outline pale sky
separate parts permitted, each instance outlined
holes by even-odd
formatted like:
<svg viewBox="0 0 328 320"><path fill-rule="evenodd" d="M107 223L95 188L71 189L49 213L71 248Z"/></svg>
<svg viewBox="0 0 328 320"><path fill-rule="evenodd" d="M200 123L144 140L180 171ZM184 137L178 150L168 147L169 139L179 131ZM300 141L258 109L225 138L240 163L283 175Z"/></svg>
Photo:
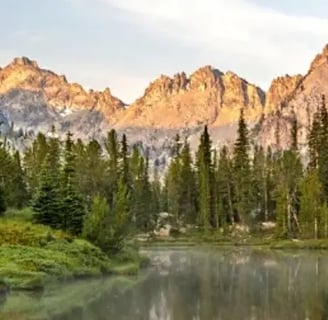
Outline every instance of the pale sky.
<svg viewBox="0 0 328 320"><path fill-rule="evenodd" d="M16 56L26 56L37 61L41 67L50 69L57 73L66 75L69 81L81 83L85 87L101 90L109 86L113 94L129 103L141 96L147 85L161 74L171 75L183 71L189 74L202 66L209 64L223 71L232 70L249 81L266 89L274 77L286 74L305 73L316 53L320 52L328 40L328 0L323 0L0 0L1 21L0 28L0 65L5 66Z"/></svg>

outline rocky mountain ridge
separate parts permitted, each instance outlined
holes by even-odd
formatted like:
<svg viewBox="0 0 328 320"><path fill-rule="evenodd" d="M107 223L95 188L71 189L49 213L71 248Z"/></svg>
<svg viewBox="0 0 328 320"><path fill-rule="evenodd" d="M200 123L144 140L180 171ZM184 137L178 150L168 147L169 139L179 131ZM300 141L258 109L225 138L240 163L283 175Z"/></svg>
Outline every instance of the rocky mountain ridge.
<svg viewBox="0 0 328 320"><path fill-rule="evenodd" d="M115 125L120 128L135 127L166 128L174 129L189 127L187 128L195 127L206 124L213 126L220 126L236 122L238 120L240 108L244 108L246 117L248 121L257 121L263 112L265 100L265 94L263 90L256 86L249 83L235 74L231 72L224 73L208 65L197 70L188 77L184 72L176 74L172 78L163 75L150 84L145 91L144 95L131 105L129 107Z"/></svg>
<svg viewBox="0 0 328 320"><path fill-rule="evenodd" d="M269 111L262 125L259 135L260 142L264 145L270 145L279 148L285 148L289 145L290 139L289 135L291 124L291 120L296 117L299 129L299 135L298 140L301 146L305 145L308 133L314 114L318 109L322 102L322 95L328 96L328 44L319 55L317 55L311 64L308 72L305 76L285 77L280 80L280 85L276 84L274 88L270 88L267 98L267 110ZM270 111L270 96L280 87L285 85L283 84L288 84L282 95L271 103L272 107Z"/></svg>
<svg viewBox="0 0 328 320"><path fill-rule="evenodd" d="M124 103L120 100L112 95L108 87L102 92L90 90L88 92L80 85L76 83L69 83L64 75L58 75L51 71L39 68L37 62L25 57L20 58L16 58L7 66L0 70L0 94L4 94L14 89L20 89L37 93L42 93L46 103L50 106L60 110L71 109L79 110L83 109L100 111L109 117L114 112L124 107Z"/></svg>
<svg viewBox="0 0 328 320"><path fill-rule="evenodd" d="M7 66L0 70L0 131L4 134L12 134L16 140L22 140L29 136L33 136L38 131L48 132L53 123L61 135L71 129L75 136L85 139L100 138L111 128L115 128L120 132L127 132L131 142L142 141L152 148L161 149L170 144L170 139L176 132L180 132L196 145L199 132L205 124L209 125L216 146L235 139L236 125L242 107L250 127L256 127L254 138L258 143L284 149L288 144L291 119L296 116L300 127L299 140L301 144L305 142L308 129L313 114L320 103L322 94L328 95L328 44L322 52L315 57L306 75L285 76L274 79L267 93L257 86L252 84L230 71L225 73L210 66L200 68L188 76L184 72L178 73L171 77L163 75L152 82L145 90L144 95L127 107L120 99L113 96L108 88L103 91L85 90L81 85L68 82L65 76L40 68L36 62L24 57L15 59Z"/></svg>

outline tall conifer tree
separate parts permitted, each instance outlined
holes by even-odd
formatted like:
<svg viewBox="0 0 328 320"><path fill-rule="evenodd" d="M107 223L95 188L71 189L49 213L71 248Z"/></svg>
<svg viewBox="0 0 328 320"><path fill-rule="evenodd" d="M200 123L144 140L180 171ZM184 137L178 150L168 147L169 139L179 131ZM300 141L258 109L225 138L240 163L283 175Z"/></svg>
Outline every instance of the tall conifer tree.
<svg viewBox="0 0 328 320"><path fill-rule="evenodd" d="M249 222L251 213L254 208L254 194L252 189L251 176L251 170L249 154L249 135L247 125L244 118L244 113L243 109L241 109L239 122L238 127L238 136L234 146L233 157L233 174L235 190L236 209L238 216L238 218L244 222Z"/></svg>
<svg viewBox="0 0 328 320"><path fill-rule="evenodd" d="M6 210L7 206L6 207L5 193L2 185L0 183L0 216L3 215Z"/></svg>
<svg viewBox="0 0 328 320"><path fill-rule="evenodd" d="M232 174L232 162L230 158L228 149L225 145L221 150L218 162L217 174L218 206L218 211L219 221L220 227L224 227L227 223L234 224L234 190Z"/></svg>
<svg viewBox="0 0 328 320"><path fill-rule="evenodd" d="M60 154L59 141L55 134L55 130L53 126L47 154L43 163L39 179L39 184L32 203L35 221L55 228L61 228L62 224L60 215L61 209L60 177Z"/></svg>
<svg viewBox="0 0 328 320"><path fill-rule="evenodd" d="M8 194L7 199L8 203L11 207L15 207L20 209L24 207L27 203L29 199L29 195L28 195L24 172L22 168L20 159L20 155L18 151L16 151L11 158L12 158L11 165L10 178L10 182L8 186Z"/></svg>
<svg viewBox="0 0 328 320"><path fill-rule="evenodd" d="M320 109L320 134L319 136L320 142L318 158L319 177L323 187L323 191L326 201L328 201L328 151L327 153L328 147L328 113L326 107L325 97L323 94L322 99L322 103Z"/></svg>
<svg viewBox="0 0 328 320"><path fill-rule="evenodd" d="M77 176L76 169L76 156L74 153L73 142L71 138L72 134L68 131L65 145L65 149L63 170L62 175L62 197L61 214L60 212L61 220L61 228L70 232L75 235L79 235L82 231L85 212L84 202L81 194L79 189Z"/></svg>
<svg viewBox="0 0 328 320"><path fill-rule="evenodd" d="M209 135L207 126L205 126L204 130L200 138L200 144L197 153L197 163L196 161L197 169L198 182L199 194L199 215L198 220L200 225L206 229L210 227L216 227L217 216L216 207L216 200L214 196L214 192L213 187L215 182L214 179L214 171L212 159L211 148L212 143Z"/></svg>
<svg viewBox="0 0 328 320"><path fill-rule="evenodd" d="M29 193L33 195L37 192L37 189L39 185L39 180L42 167L49 149L49 145L46 138L44 134L38 133L37 137L33 142L31 147L27 148L24 153L23 160L23 165L26 172L26 180Z"/></svg>
<svg viewBox="0 0 328 320"><path fill-rule="evenodd" d="M114 200L115 193L117 192L118 181L119 179L119 145L116 131L113 128L108 134L105 142L105 146L108 156L107 170L108 198L109 204L112 205Z"/></svg>
<svg viewBox="0 0 328 320"><path fill-rule="evenodd" d="M180 198L179 209L180 213L183 217L185 222L191 223L195 223L197 218L197 196L196 179L191 155L190 146L186 139L181 151L180 159L181 163L180 168Z"/></svg>
<svg viewBox="0 0 328 320"><path fill-rule="evenodd" d="M131 186L129 167L129 161L128 148L127 139L125 134L123 134L121 143L120 148L120 167L119 165L120 176L122 180L122 184L123 182L127 187L129 191Z"/></svg>

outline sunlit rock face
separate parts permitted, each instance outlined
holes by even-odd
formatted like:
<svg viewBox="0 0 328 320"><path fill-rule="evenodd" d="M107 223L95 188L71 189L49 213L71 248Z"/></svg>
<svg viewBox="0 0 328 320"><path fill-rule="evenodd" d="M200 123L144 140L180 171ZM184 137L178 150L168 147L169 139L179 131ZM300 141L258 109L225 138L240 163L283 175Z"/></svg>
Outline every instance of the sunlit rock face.
<svg viewBox="0 0 328 320"><path fill-rule="evenodd" d="M224 73L209 66L205 66L197 70L188 77L183 73L176 74L172 78L163 75L150 84L145 91L144 95L129 107L115 125L120 128L133 127L146 127L166 129L199 127L205 124L212 126L219 126L237 122L241 107L245 110L246 119L252 121L258 120L261 116L263 112L265 100L265 93L259 88L249 83L235 74L231 72Z"/></svg>
<svg viewBox="0 0 328 320"><path fill-rule="evenodd" d="M56 110L70 112L74 110L94 110L101 111L106 116L110 117L111 114L125 106L122 101L112 96L109 87L102 92L95 91L91 90L87 91L80 85L76 83L69 83L64 75L58 75L53 72L39 68L38 63L25 57L20 58L16 58L7 66L0 71L0 94L5 94L14 89L19 91L19 89L32 92L38 94L42 94L44 99L48 106L54 107Z"/></svg>
<svg viewBox="0 0 328 320"><path fill-rule="evenodd" d="M271 146L275 146L279 148L287 148L290 142L290 133L291 121L296 118L298 123L299 131L298 139L301 147L305 146L309 129L315 113L322 103L322 99L323 95L328 97L328 46L326 46L322 52L316 56L312 63L308 72L305 76L298 76L290 77L288 76L274 80L267 95L266 114L266 118L263 123L259 138L260 142L264 145Z"/></svg>
<svg viewBox="0 0 328 320"><path fill-rule="evenodd" d="M0 109L3 121L9 123L9 128L3 124L0 128L1 133L7 135L14 136L16 140L23 137L21 136L33 138L37 132L48 132L54 124L59 134L63 135L70 129L76 138L89 139L95 137L100 137L102 131L106 132L108 129L108 125L114 115L125 107L124 103L120 100L112 95L109 88L101 92L92 90L86 91L81 85L74 83L69 83L65 76L40 68L37 63L25 57L16 58L7 66L0 70Z"/></svg>

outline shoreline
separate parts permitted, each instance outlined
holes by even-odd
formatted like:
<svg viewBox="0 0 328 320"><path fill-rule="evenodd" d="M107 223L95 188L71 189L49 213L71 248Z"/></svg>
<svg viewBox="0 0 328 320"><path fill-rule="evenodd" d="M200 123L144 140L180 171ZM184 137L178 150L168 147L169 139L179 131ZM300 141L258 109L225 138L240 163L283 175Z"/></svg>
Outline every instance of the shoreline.
<svg viewBox="0 0 328 320"><path fill-rule="evenodd" d="M127 246L118 254L109 256L88 241L78 238L73 238L69 235L60 231L51 229L45 226L33 224L29 222L9 219L3 219L0 224L0 296L5 296L11 291L43 291L47 285L55 283L85 279L96 279L104 276L117 275L133 275L137 274L139 270L148 260L140 255L137 247L133 246Z"/></svg>
<svg viewBox="0 0 328 320"><path fill-rule="evenodd" d="M277 240L271 239L269 240L253 239L243 242L231 239L230 241L224 240L218 240L214 241L208 240L197 240L193 237L180 239L178 238L164 239L156 239L138 243L142 249L153 248L194 248L201 247L224 248L252 248L256 249L279 250L328 250L328 239L299 239Z"/></svg>

